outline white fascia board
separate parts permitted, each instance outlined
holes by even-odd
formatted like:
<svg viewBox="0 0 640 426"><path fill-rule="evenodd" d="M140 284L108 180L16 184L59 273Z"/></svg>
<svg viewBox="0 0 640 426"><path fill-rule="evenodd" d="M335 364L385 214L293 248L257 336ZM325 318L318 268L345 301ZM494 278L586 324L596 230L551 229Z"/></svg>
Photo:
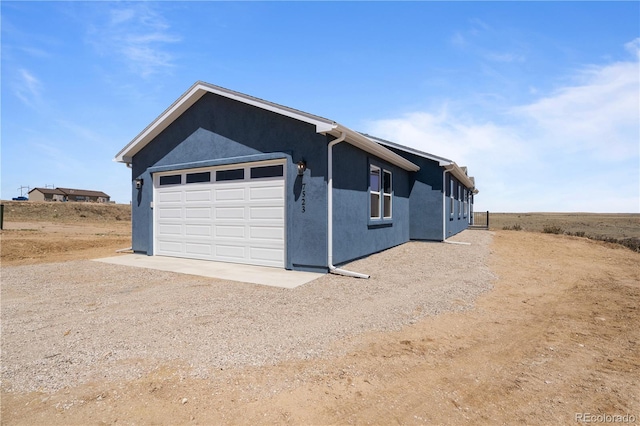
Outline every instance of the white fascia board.
<svg viewBox="0 0 640 426"><path fill-rule="evenodd" d="M212 93L285 116L314 125L317 133L329 132L336 128L336 123L327 119L247 95L203 82L197 82L138 135L117 154L114 160L118 162L130 163L133 156L157 136L190 107L194 104L206 93Z"/></svg>
<svg viewBox="0 0 640 426"><path fill-rule="evenodd" d="M342 132L345 132L347 136L345 141L359 148L408 171L418 171L420 167L401 156L395 153L390 150L366 137L360 133L350 129L337 123L336 129L331 133L338 135Z"/></svg>
<svg viewBox="0 0 640 426"><path fill-rule="evenodd" d="M454 176L467 188L471 189L475 189L475 184L454 161L448 165L443 166L448 171Z"/></svg>
<svg viewBox="0 0 640 426"><path fill-rule="evenodd" d="M452 163L452 161L445 158L424 152L420 151L416 149L398 144L387 140L381 139L377 137L369 135L362 135L379 144L389 147L395 148L414 155L434 161L438 162L439 166L444 166L448 165Z"/></svg>

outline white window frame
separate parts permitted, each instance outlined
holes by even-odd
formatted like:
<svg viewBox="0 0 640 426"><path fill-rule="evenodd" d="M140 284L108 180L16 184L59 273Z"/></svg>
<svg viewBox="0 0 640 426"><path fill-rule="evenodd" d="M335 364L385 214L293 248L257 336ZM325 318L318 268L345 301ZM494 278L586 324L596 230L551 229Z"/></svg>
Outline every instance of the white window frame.
<svg viewBox="0 0 640 426"><path fill-rule="evenodd" d="M382 219L382 207L381 196L382 174L382 170L380 167L370 164L369 169L369 201L370 207L369 216L371 220L377 220ZM375 188L371 186L371 178L372 174L377 171L378 176L377 183L377 187ZM374 211L373 206L377 204L377 215L374 215ZM377 203L373 203L373 197L377 197Z"/></svg>
<svg viewBox="0 0 640 426"><path fill-rule="evenodd" d="M373 163L369 163L369 219L371 223L390 222L393 216L393 172ZM371 177L373 173L377 173L377 187L372 187ZM385 192L385 176L388 180L388 192Z"/></svg>
<svg viewBox="0 0 640 426"><path fill-rule="evenodd" d="M381 211L383 219L392 219L392 209L393 205L392 201L393 197L393 179L392 172L383 168L382 173L381 187L382 199ZM384 186L385 178L385 174L388 174L389 178L389 192L386 192ZM388 208L389 215L387 215L387 206Z"/></svg>
<svg viewBox="0 0 640 426"><path fill-rule="evenodd" d="M468 197L469 191L465 188L463 193L464 195L463 202L464 212L463 216L466 218L468 215Z"/></svg>
<svg viewBox="0 0 640 426"><path fill-rule="evenodd" d="M454 204L454 181L452 177L451 176L449 181L450 183L450 210L450 219L452 220L454 216L454 209L455 211Z"/></svg>
<svg viewBox="0 0 640 426"><path fill-rule="evenodd" d="M458 202L458 219L460 219L462 215L462 185L460 184L458 184L458 198L457 196Z"/></svg>

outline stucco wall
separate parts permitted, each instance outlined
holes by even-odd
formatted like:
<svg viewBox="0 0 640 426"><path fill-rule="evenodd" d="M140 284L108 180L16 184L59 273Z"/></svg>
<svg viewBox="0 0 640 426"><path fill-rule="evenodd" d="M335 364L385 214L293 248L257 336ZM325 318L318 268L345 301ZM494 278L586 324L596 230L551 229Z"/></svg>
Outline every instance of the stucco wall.
<svg viewBox="0 0 640 426"><path fill-rule="evenodd" d="M327 271L327 143L334 138L318 134L312 125L217 95L209 93L204 96L132 158L132 193L133 251L153 255L153 212L151 206L153 194L153 172L253 161L270 158L286 158L286 267L291 269ZM422 167L418 173L412 173L391 165L343 141L334 147L334 264L338 264L404 243L410 239L440 240L442 236L442 170L435 162L399 151L395 151ZM369 166L372 162L393 172L393 219L378 225L369 219ZM447 222L448 231L454 233L466 227L466 221L455 218L454 223ZM297 176L296 162L306 160L307 169L303 176ZM141 190L135 188L135 179L144 179Z"/></svg>
<svg viewBox="0 0 640 426"><path fill-rule="evenodd" d="M446 211L446 216L445 220L446 228L446 234L447 238L460 232L468 228L468 212L466 217L464 214L464 210L463 203L458 203L457 192L459 182L456 178L447 173L447 189L445 201ZM451 179L454 183L454 191L453 214L451 216L449 189Z"/></svg>
<svg viewBox="0 0 640 426"><path fill-rule="evenodd" d="M347 143L340 143L334 147L333 157L334 161L334 233L333 237L334 251L334 264L338 264L409 241L409 179L408 172L382 161ZM379 225L369 219L369 166L370 162L392 172L393 200L392 217L391 222Z"/></svg>
<svg viewBox="0 0 640 426"><path fill-rule="evenodd" d="M153 240L153 217L150 205L153 193L152 175L148 168L184 168L185 164L200 162L213 159L224 160L228 163L249 161L264 153L277 153L287 160L286 184L287 210L287 268L326 270L326 152L327 138L315 132L314 126L286 117L213 94L206 94L133 158L132 173L133 208L132 212L133 232L133 251L152 254ZM303 177L298 177L294 164L302 159L307 160L307 170ZM145 180L141 191L134 188L137 177ZM303 200L305 205L304 213L302 209Z"/></svg>
<svg viewBox="0 0 640 426"><path fill-rule="evenodd" d="M435 161L394 148L389 148L393 151L419 166L420 170L411 174L409 183L410 193L410 240L428 240L441 241L443 233L442 208L442 174L443 168Z"/></svg>

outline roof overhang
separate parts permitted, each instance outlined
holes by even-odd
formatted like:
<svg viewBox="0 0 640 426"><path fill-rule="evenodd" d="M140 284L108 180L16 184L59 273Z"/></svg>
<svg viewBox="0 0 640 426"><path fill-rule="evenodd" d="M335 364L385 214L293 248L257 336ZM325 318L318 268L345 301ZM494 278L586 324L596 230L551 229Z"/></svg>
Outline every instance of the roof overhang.
<svg viewBox="0 0 640 426"><path fill-rule="evenodd" d="M189 108L207 93L213 93L289 117L315 125L317 133L323 133L331 130L336 126L333 121L257 98L207 83L199 81L192 86L116 155L115 162L131 163L133 157Z"/></svg>
<svg viewBox="0 0 640 426"><path fill-rule="evenodd" d="M376 142L366 137L360 133L350 129L340 124L336 123L336 128L328 133L338 137L343 131L346 135L345 141L390 163L409 171L417 171L421 168L410 161L388 149Z"/></svg>
<svg viewBox="0 0 640 426"><path fill-rule="evenodd" d="M468 176L461 167L454 162L446 163L441 162L440 166L444 167L447 172L450 172L453 176L457 178L459 182L463 184L466 188L473 189L475 193L479 192L475 187L475 182L473 178Z"/></svg>
<svg viewBox="0 0 640 426"><path fill-rule="evenodd" d="M363 150L406 170L413 171L418 171L420 167L381 145L365 137L359 133L328 119L254 97L218 86L199 81L192 86L116 155L115 161L125 163L131 163L134 155L139 152L181 115L207 93L212 93L301 121L314 125L317 133L328 134L338 136L343 132L347 133L345 141Z"/></svg>

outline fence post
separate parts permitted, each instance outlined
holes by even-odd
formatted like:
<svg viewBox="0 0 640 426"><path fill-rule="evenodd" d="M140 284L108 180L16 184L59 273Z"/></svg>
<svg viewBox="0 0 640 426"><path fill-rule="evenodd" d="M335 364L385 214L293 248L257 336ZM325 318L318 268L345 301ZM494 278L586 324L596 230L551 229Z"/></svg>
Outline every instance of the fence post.
<svg viewBox="0 0 640 426"><path fill-rule="evenodd" d="M487 216L487 221L486 219L487 225L486 224L487 228L488 230L489 228L489 212L488 210L486 214Z"/></svg>
<svg viewBox="0 0 640 426"><path fill-rule="evenodd" d="M0 230L3 230L3 224L4 208L4 204L0 204Z"/></svg>

